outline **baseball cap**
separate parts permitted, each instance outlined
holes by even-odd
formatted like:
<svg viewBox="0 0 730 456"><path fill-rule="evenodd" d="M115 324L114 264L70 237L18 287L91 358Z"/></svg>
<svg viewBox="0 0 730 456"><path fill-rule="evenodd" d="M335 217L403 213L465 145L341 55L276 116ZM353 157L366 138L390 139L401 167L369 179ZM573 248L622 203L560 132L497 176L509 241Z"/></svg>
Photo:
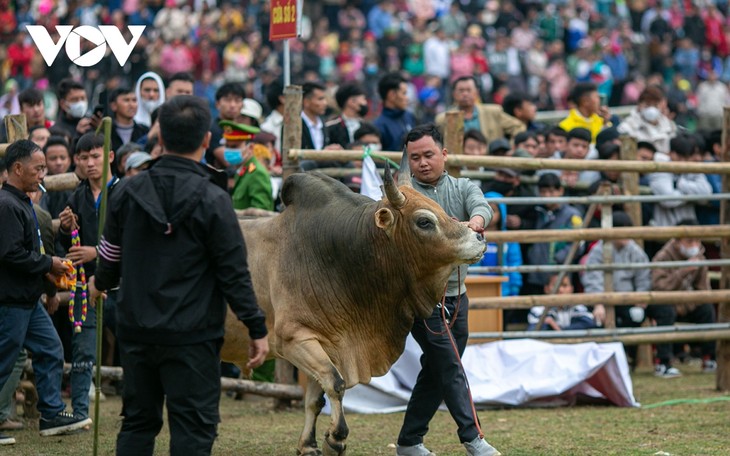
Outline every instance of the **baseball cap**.
<svg viewBox="0 0 730 456"><path fill-rule="evenodd" d="M507 168L499 168L495 169L495 172L504 174L511 177L516 177L520 176L520 174L518 170Z"/></svg>
<svg viewBox="0 0 730 456"><path fill-rule="evenodd" d="M152 156L146 152L137 151L130 154L126 161L125 166L125 171L129 171L131 169L135 169L148 162L153 160Z"/></svg>
<svg viewBox="0 0 730 456"><path fill-rule="evenodd" d="M489 150L489 155L494 155L498 153L496 152L503 151L508 151L512 148L509 142L505 139L500 138L490 142L488 150Z"/></svg>
<svg viewBox="0 0 730 456"><path fill-rule="evenodd" d="M261 118L263 113L263 109L261 105L255 100L246 97L243 101L243 106L240 112L241 115L249 117L259 122Z"/></svg>

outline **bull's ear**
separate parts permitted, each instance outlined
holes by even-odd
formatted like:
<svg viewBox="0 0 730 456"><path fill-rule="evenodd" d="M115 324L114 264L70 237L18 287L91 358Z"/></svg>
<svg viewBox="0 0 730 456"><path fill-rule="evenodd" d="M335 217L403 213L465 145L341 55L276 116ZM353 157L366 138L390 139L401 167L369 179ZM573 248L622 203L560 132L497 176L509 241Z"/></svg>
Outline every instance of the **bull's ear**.
<svg viewBox="0 0 730 456"><path fill-rule="evenodd" d="M375 222L377 227L385 230L389 236L394 224L394 216L391 210L387 208L380 208L375 214Z"/></svg>

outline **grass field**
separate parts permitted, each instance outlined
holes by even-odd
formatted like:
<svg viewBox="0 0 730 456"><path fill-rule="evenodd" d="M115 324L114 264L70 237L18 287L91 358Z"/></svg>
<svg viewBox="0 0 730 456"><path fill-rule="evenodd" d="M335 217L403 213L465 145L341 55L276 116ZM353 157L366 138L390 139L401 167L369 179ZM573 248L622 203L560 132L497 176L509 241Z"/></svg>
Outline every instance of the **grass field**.
<svg viewBox="0 0 730 456"><path fill-rule="evenodd" d="M541 409L516 409L481 411L480 418L489 441L507 456L516 455L709 455L730 456L730 401L719 400L705 403L689 403L651 408L628 408L581 406L569 408ZM221 424L213 455L294 455L296 443L303 421L303 411L296 407L286 412L274 412L270 399L256 398L239 402L223 395L221 402ZM645 406L675 399L720 399L729 397L715 390L715 376L700 373L697 366L681 366L684 376L673 379L657 379L648 371L639 371L633 375L634 395ZM350 431L347 456L391 455L403 417L402 413L386 415L347 415ZM15 456L92 455L93 432L67 436L44 438L38 436L36 428L13 433L18 443L13 446L0 447L0 455ZM438 412L424 443L440 456L465 454L456 437L454 423L448 412ZM101 404L100 455L114 455L114 442L120 423L121 400L117 397L111 397ZM168 454L168 436L166 426L158 438L155 455ZM318 433L321 437L329 419L327 415L319 419Z"/></svg>

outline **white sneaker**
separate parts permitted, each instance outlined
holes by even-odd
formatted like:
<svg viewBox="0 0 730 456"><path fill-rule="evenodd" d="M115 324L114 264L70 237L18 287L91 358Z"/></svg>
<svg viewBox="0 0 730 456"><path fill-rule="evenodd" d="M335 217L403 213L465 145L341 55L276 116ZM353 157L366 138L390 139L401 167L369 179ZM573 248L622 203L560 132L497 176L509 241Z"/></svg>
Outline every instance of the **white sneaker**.
<svg viewBox="0 0 730 456"><path fill-rule="evenodd" d="M430 452L422 443L417 445L411 446L404 446L396 445L396 456L436 456L435 453Z"/></svg>
<svg viewBox="0 0 730 456"><path fill-rule="evenodd" d="M466 449L466 454L469 456L501 456L500 452L489 444L485 439L477 437L473 441L469 442L463 444Z"/></svg>
<svg viewBox="0 0 730 456"><path fill-rule="evenodd" d="M0 445L12 445L16 443L16 442L15 438L7 435L3 434L0 433Z"/></svg>
<svg viewBox="0 0 730 456"><path fill-rule="evenodd" d="M92 381L88 394L90 402L91 401L95 401L95 386L93 382ZM106 401L106 397L102 391L100 391L100 395L99 398L100 402L102 402Z"/></svg>
<svg viewBox="0 0 730 456"><path fill-rule="evenodd" d="M681 376L682 374L677 368L673 367L668 367L663 364L659 364L655 366L655 371L654 375L658 377L665 378L675 378Z"/></svg>
<svg viewBox="0 0 730 456"><path fill-rule="evenodd" d="M702 372L705 373L715 373L717 370L717 362L714 360L705 360L704 362L703 360Z"/></svg>

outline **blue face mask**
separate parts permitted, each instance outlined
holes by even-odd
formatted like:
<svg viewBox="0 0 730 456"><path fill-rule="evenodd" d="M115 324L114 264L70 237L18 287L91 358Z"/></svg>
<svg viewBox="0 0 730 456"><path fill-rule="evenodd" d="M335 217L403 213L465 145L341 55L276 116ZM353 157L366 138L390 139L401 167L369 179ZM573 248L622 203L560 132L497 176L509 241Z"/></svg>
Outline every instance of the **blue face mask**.
<svg viewBox="0 0 730 456"><path fill-rule="evenodd" d="M226 148L224 151L224 157L225 161L232 165L239 165L243 162L242 151L239 149L230 149Z"/></svg>

